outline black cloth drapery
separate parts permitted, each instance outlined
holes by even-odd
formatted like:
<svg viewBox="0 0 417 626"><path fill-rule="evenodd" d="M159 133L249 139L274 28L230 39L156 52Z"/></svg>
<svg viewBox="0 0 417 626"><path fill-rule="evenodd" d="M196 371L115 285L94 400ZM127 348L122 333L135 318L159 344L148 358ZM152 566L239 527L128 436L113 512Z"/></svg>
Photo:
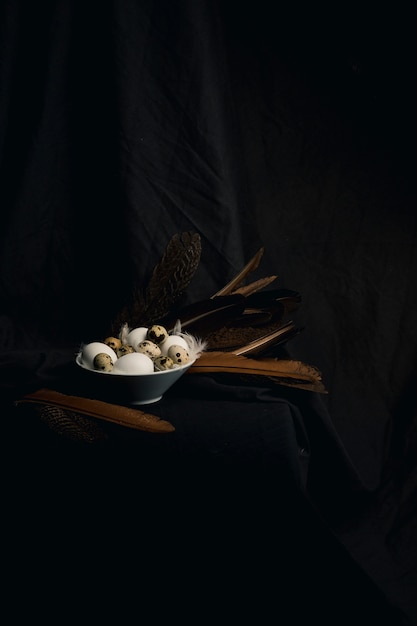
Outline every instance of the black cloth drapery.
<svg viewBox="0 0 417 626"><path fill-rule="evenodd" d="M313 399L283 389L281 403L297 407L287 423L290 433L297 423L307 430L311 448L323 454L323 460L304 468L313 482L313 493L331 520L340 515L341 500L350 492L338 471L333 477L325 461L346 464L349 486L366 494L376 493L372 511L384 545L384 558L370 558L372 575L383 583L393 575L395 592L408 604L409 589L398 592L403 570L380 574L378 565L405 558L408 581L415 565L405 555L413 554L415 477L416 287L415 97L412 87L414 43L407 14L341 7L332 9L279 7L278 15L271 3L260 2L251 7L235 2L140 0L94 3L59 0L37 3L5 0L0 9L0 198L2 213L0 260L0 368L3 399L17 449L26 448L31 421L14 419L13 399L36 386L74 386L72 359L82 340L102 333L134 281L145 281L174 232L197 231L202 237L202 261L185 297L190 301L212 295L263 245L266 250L257 276L277 274L277 286L298 290L303 302L294 316L304 331L287 345L289 355L320 367L329 394L320 399L315 429L308 423ZM197 443L208 423L204 411L175 454L176 461ZM232 440L244 457L230 455L241 470L254 448L243 445L236 428ZM359 549L354 532L344 539L358 559L369 563L367 551ZM297 474L300 461L294 439L285 466ZM219 380L214 381L220 412L225 401ZM274 414L281 402L264 402L260 406ZM175 421L175 411L161 403L159 409ZM131 438L123 436L117 445L130 447ZM188 400L174 395L172 408ZM42 447L43 437L35 428L37 445ZM382 520L385 505L391 513ZM202 456L208 462L214 450Z"/></svg>

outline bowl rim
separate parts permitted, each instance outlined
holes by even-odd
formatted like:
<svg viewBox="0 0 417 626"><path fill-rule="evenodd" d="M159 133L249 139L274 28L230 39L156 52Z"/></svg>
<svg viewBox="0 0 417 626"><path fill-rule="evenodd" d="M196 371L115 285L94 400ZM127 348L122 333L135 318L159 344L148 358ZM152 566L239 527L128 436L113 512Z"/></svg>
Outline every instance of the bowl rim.
<svg viewBox="0 0 417 626"><path fill-rule="evenodd" d="M75 361L78 366L84 370L94 374L100 375L109 376L116 378L124 379L128 377L147 377L157 375L168 375L180 371L187 369L196 361L196 357L183 365L175 365L172 368L165 370L142 373L126 374L109 372L98 370L92 369L88 367L81 362L81 356L79 353L76 357Z"/></svg>

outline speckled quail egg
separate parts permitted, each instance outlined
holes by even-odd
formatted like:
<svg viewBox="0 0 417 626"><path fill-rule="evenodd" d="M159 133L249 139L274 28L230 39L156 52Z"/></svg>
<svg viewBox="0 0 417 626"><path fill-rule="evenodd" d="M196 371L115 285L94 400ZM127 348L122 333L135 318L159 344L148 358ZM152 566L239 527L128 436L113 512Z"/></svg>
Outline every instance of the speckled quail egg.
<svg viewBox="0 0 417 626"><path fill-rule="evenodd" d="M100 352L94 357L93 364L94 369L105 372L111 372L113 368L114 363L111 356L106 353Z"/></svg>
<svg viewBox="0 0 417 626"><path fill-rule="evenodd" d="M188 351L189 347L186 341L183 337L176 335L169 335L165 341L160 345L161 351L162 354L167 355L170 347L174 345L178 346L182 346L184 349Z"/></svg>
<svg viewBox="0 0 417 626"><path fill-rule="evenodd" d="M161 371L168 370L172 368L174 364L172 359L169 357L165 355L160 355L154 359L154 367L155 371Z"/></svg>
<svg viewBox="0 0 417 626"><path fill-rule="evenodd" d="M135 351L132 345L126 344L121 344L121 346L117 349L116 353L119 358L131 353L133 353Z"/></svg>
<svg viewBox="0 0 417 626"><path fill-rule="evenodd" d="M171 345L168 351L168 355L172 360L176 364L180 365L184 365L189 362L190 358L188 351L182 346L178 345Z"/></svg>
<svg viewBox="0 0 417 626"><path fill-rule="evenodd" d="M109 346L117 353L117 351L121 346L122 345L122 341L118 338L116 337L110 336L105 339L104 338L104 343Z"/></svg>
<svg viewBox="0 0 417 626"><path fill-rule="evenodd" d="M83 345L79 354L79 357L81 364L90 369L94 369L94 359L97 354L102 353L108 354L112 359L114 364L117 360L117 355L115 351L109 346L103 342L94 341Z"/></svg>
<svg viewBox="0 0 417 626"><path fill-rule="evenodd" d="M130 375L149 374L154 372L154 365L152 359L143 353L134 352L127 354L117 360L113 367L112 373L115 374Z"/></svg>
<svg viewBox="0 0 417 626"><path fill-rule="evenodd" d="M136 351L139 353L143 353L153 359L161 355L161 351L158 345L153 342L149 340L145 340L138 344Z"/></svg>
<svg viewBox="0 0 417 626"><path fill-rule="evenodd" d="M159 345L166 340L168 336L168 333L164 326L158 325L152 325L148 330L147 334L147 338L155 343Z"/></svg>
<svg viewBox="0 0 417 626"><path fill-rule="evenodd" d="M136 346L147 338L148 328L146 327L136 327L128 332L125 338L125 342L130 345L132 345L136 350Z"/></svg>

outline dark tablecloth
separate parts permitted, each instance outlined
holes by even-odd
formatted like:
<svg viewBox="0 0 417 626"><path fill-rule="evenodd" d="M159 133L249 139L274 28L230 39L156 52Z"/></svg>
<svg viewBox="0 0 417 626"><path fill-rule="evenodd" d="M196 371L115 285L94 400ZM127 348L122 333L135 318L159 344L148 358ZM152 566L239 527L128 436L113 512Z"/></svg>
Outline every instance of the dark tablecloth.
<svg viewBox="0 0 417 626"><path fill-rule="evenodd" d="M16 394L45 385L72 394L88 395L71 362L60 352L32 358L32 369L21 368L23 385L8 387L5 399L7 434L2 447L8 458L7 507L6 519L14 536L18 535L13 560L23 558L32 573L41 559L50 572L62 572L77 563L77 586L92 575L119 583L130 566L142 609L150 604L156 618L169 607L173 615L197 621L223 618L229 620L256 619L256 623L304 623L305 619L318 618L325 624L401 624L402 616L336 539L329 521L366 494L366 488L340 441L320 395L279 386L257 386L224 376L186 375L158 402L145 408L176 426L173 433L154 434L91 419L97 437L89 442L78 440L42 421L32 405L13 405ZM61 579L52 575L54 589Z"/></svg>

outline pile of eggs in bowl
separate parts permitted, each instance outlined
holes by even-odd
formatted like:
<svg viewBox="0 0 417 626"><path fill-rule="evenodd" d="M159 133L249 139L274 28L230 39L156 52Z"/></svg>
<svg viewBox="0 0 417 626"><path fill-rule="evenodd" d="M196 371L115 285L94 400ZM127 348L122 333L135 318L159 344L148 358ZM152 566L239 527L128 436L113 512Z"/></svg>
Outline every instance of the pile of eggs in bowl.
<svg viewBox="0 0 417 626"><path fill-rule="evenodd" d="M149 327L140 327L129 329L125 324L118 337L108 337L102 341L94 341L82 345L77 356L77 361L85 368L100 372L127 375L149 374L180 367L193 362L200 354L204 347L203 343L186 333L169 334L164 326L156 324Z"/></svg>

